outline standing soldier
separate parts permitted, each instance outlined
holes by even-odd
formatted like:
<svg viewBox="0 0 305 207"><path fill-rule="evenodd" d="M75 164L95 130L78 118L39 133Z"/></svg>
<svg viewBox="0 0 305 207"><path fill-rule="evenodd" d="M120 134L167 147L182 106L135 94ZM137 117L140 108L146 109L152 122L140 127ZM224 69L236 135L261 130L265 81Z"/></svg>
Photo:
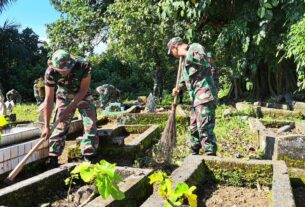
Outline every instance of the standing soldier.
<svg viewBox="0 0 305 207"><path fill-rule="evenodd" d="M45 86L44 79L45 78L41 77L38 79L37 88L38 86L38 94L41 100L44 100L45 95L45 91L44 84Z"/></svg>
<svg viewBox="0 0 305 207"><path fill-rule="evenodd" d="M39 80L37 78L34 82L33 88L34 94L35 100L36 98L37 105L40 105L43 101L43 100L39 95L39 91L38 84Z"/></svg>
<svg viewBox="0 0 305 207"><path fill-rule="evenodd" d="M45 73L45 93L44 126L42 133L42 137L46 139L50 138L49 143L50 168L58 167L58 156L60 156L64 148L66 136L69 128L70 123L77 107L82 117L84 128L84 135L81 144L81 150L85 161L91 162L95 153L98 144L96 122L96 111L90 89L90 86L92 71L90 64L84 61L71 57L67 51L63 50L57 50L52 57L52 65L50 64ZM54 95L56 86L57 86L56 97L56 118L59 122L51 137L50 126L50 119L54 103Z"/></svg>
<svg viewBox="0 0 305 207"><path fill-rule="evenodd" d="M153 89L153 95L159 99L159 101L160 105L162 101L163 85L163 74L160 67L160 64L157 64L156 66L156 70L153 75L154 86Z"/></svg>
<svg viewBox="0 0 305 207"><path fill-rule="evenodd" d="M214 81L211 76L207 59L204 47L197 43L185 44L179 36L171 39L167 45L169 54L170 53L177 58L183 57L183 67L179 87L173 89L173 95L176 96L185 87L187 88L192 102L192 108L190 122L190 128L191 134L190 139L192 155L198 154L201 147L204 149L206 155L216 155L217 147L216 142L216 138L213 131L215 124L215 110L216 106L215 101L217 98L217 92Z"/></svg>

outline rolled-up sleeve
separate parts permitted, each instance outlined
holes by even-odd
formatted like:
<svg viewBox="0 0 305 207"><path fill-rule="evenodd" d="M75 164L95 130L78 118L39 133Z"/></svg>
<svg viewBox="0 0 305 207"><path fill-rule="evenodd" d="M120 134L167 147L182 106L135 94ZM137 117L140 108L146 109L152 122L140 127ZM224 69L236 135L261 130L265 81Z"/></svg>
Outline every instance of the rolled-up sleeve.
<svg viewBox="0 0 305 207"><path fill-rule="evenodd" d="M45 73L45 78L44 76L45 80L45 86L51 87L55 87L55 83L56 84L54 80L54 78L52 74L52 70L51 68L47 68L46 72Z"/></svg>

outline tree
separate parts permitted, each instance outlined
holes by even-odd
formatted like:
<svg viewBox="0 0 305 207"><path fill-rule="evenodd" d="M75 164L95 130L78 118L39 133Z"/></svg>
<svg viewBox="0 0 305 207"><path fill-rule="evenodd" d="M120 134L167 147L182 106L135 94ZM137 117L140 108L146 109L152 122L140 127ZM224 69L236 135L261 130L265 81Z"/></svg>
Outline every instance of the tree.
<svg viewBox="0 0 305 207"><path fill-rule="evenodd" d="M291 26L290 31L287 37L287 42L286 46L287 52L287 56L285 57L291 58L293 57L297 66L298 82L298 86L300 90L304 90L305 88L305 14L300 20Z"/></svg>
<svg viewBox="0 0 305 207"><path fill-rule="evenodd" d="M107 33L107 27L103 20L103 14L106 10L108 6L114 1L112 0L95 0L91 1L85 0L52 0L51 2L57 10L63 13L60 19L51 24L47 25L47 32L49 37L51 41L50 47L54 50L61 48L66 49L75 54L79 55L79 54L83 55L87 52L92 53L95 46L101 42L106 41L105 36Z"/></svg>
<svg viewBox="0 0 305 207"><path fill-rule="evenodd" d="M32 86L35 78L42 76L47 65L47 55L48 51L38 40L38 36L34 33L32 29L28 28L25 29L21 32L19 32L19 25L6 21L2 27L0 27L0 71L1 75L0 78L0 82L3 87L5 92L13 88L19 91L25 100L30 100L34 98L33 95ZM40 44L42 46L37 46Z"/></svg>
<svg viewBox="0 0 305 207"><path fill-rule="evenodd" d="M151 71L156 63L160 63L171 75L174 70L174 61L166 55L166 43L171 37L180 36L187 42L198 42L204 45L208 51L212 51L215 55L217 62L221 67L220 73L231 83L230 97L238 98L250 95L258 99L262 99L295 91L298 87L296 78L296 67L293 58L297 58L296 53L291 50L293 44L298 46L297 42L292 43L291 36L297 23L302 20L305 9L304 0L236 0L232 1L222 0L136 0L119 0L108 2L104 9L97 11L94 3L102 1L88 1L58 0L55 4L67 17L60 20L52 35L53 44L64 45L73 51L92 52L92 42L96 36L101 37L101 30L105 28L103 38L109 42L108 52L118 60L137 65L138 72ZM87 13L97 16L99 21L89 22L85 17ZM69 38L60 35L60 23ZM169 85L173 85L174 75L166 76L171 78ZM303 77L298 68L299 79ZM86 26L87 30L81 30L82 26ZM82 6L86 9L75 9ZM301 27L297 31L302 32Z"/></svg>
<svg viewBox="0 0 305 207"><path fill-rule="evenodd" d="M251 93L259 99L296 90L295 67L292 61L281 57L281 45L285 44L287 34L291 24L299 19L304 14L304 2L300 0L262 0L258 1L254 0L244 1L240 0L230 1L221 0L213 1L194 0L190 1L180 0L162 0L160 3L162 11L162 19L166 22L176 18L176 25L183 25L186 32L183 37L191 41L200 42L204 44L208 50L214 51L216 55L218 64L223 66L224 70L229 71L229 76L232 83L232 94L235 94L235 98L242 96L246 91L246 84L250 82L253 86Z"/></svg>
<svg viewBox="0 0 305 207"><path fill-rule="evenodd" d="M2 13L6 6L15 1L17 0L0 0L0 15Z"/></svg>

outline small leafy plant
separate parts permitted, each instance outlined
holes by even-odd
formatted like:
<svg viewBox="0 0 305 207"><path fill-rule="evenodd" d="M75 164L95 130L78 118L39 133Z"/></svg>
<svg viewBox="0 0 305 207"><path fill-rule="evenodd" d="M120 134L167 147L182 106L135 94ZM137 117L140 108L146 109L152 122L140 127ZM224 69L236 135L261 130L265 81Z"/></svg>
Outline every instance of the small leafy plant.
<svg viewBox="0 0 305 207"><path fill-rule="evenodd" d="M2 127L6 126L7 124L7 122L4 115L1 115L0 118L0 142L2 138Z"/></svg>
<svg viewBox="0 0 305 207"><path fill-rule="evenodd" d="M178 183L175 188L174 190L173 188L173 184L171 180L169 179L170 177L165 173L161 171L159 171L149 176L150 181L150 185L156 183L158 188L159 188L159 192L161 196L165 201L165 203L164 207L172 207L183 206L183 204L187 201L190 207L197 207L197 195L192 192L197 188L194 186L190 187L185 183Z"/></svg>
<svg viewBox="0 0 305 207"><path fill-rule="evenodd" d="M118 200L123 200L125 197L124 193L119 190L117 183L123 180L121 176L115 172L116 166L115 164L111 164L104 160L101 160L100 163L93 164L93 165L88 162L84 162L75 167L71 172L71 176L65 180L66 185L69 185L69 191L70 191L72 184L75 184L74 180L80 178L86 183L93 183L97 188L99 193L103 198L107 198L111 195L113 199Z"/></svg>

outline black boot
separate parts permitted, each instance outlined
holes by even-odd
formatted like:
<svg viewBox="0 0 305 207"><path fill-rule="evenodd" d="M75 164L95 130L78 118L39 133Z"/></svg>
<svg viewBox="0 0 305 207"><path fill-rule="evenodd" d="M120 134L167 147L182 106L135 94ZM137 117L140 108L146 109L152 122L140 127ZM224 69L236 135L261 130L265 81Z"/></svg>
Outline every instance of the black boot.
<svg viewBox="0 0 305 207"><path fill-rule="evenodd" d="M89 162L90 164L94 164L95 162L95 156L93 155L84 155L84 160L85 162Z"/></svg>
<svg viewBox="0 0 305 207"><path fill-rule="evenodd" d="M52 169L59 167L58 160L58 156L50 156L48 168L49 170Z"/></svg>
<svg viewBox="0 0 305 207"><path fill-rule="evenodd" d="M191 155L198 155L199 153L200 148L195 148L191 147Z"/></svg>

